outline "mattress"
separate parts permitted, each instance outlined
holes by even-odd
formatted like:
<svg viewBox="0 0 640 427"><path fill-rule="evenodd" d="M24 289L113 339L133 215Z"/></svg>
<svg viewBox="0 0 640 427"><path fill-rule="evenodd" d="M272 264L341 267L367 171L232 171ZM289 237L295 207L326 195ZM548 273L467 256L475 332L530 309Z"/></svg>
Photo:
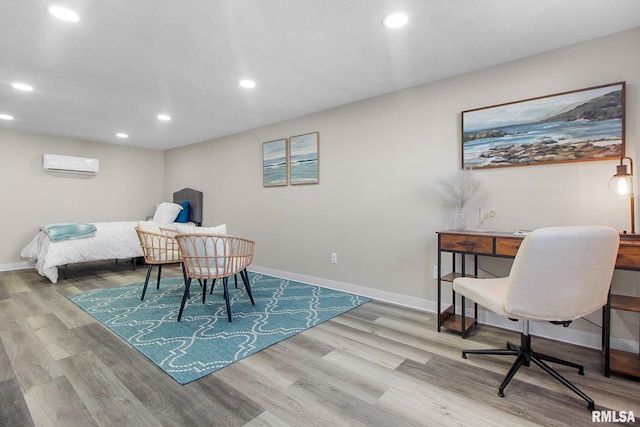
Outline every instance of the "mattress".
<svg viewBox="0 0 640 427"><path fill-rule="evenodd" d="M144 256L135 229L139 221L121 221L117 222L110 222L92 223L96 226L95 236L81 239L66 240L54 242L41 230L21 252L21 256L36 262L35 267L39 274L49 279L52 283L56 283L58 279L58 266L75 263L91 261L134 258ZM175 224L163 224L162 227L175 228Z"/></svg>

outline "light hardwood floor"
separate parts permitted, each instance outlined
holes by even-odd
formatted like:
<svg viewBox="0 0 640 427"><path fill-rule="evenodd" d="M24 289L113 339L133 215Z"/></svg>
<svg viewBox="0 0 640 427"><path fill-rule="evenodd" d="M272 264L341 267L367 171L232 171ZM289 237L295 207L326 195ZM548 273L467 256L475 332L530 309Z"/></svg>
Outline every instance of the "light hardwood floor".
<svg viewBox="0 0 640 427"><path fill-rule="evenodd" d="M460 349L502 347L507 339L518 341L518 334L480 325L468 340L451 333L437 333L433 314L373 301L183 387L69 301L66 295L98 288L117 286L144 280L145 268L131 269L131 263L104 262L70 266L68 279L52 284L32 270L0 272L0 426L381 426L518 426L522 425L563 426L592 425L591 415L583 401L535 366L521 369L506 390L506 398L497 397L497 387L513 361L513 357L475 356L462 360ZM640 382L630 378L602 376L599 352L533 337L534 348L585 364L586 375L580 376L573 369L558 367L559 371L595 400L597 410L633 411L640 419ZM179 268L165 268L165 277L179 275Z"/></svg>

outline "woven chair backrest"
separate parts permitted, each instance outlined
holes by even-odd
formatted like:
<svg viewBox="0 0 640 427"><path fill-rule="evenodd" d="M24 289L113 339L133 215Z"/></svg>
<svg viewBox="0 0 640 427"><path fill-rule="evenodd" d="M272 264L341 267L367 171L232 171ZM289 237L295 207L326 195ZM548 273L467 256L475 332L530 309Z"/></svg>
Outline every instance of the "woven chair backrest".
<svg viewBox="0 0 640 427"><path fill-rule="evenodd" d="M189 277L203 279L229 277L245 269L252 263L255 244L253 241L243 238L219 234L188 233L175 235L182 254L186 272Z"/></svg>
<svg viewBox="0 0 640 427"><path fill-rule="evenodd" d="M152 232L136 227L135 229L138 236L146 264L159 264L181 262L182 258L177 241L172 233L163 230L162 228L160 233Z"/></svg>

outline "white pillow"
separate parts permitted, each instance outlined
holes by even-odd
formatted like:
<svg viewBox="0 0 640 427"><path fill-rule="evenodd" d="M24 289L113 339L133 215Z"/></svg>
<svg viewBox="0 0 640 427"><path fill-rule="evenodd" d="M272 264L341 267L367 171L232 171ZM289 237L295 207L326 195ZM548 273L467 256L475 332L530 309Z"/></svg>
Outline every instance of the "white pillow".
<svg viewBox="0 0 640 427"><path fill-rule="evenodd" d="M217 253L220 258L209 260L209 266L215 268L218 274L224 267L225 261L222 257L225 252L225 247L223 239L215 239L215 252L214 249L214 239L208 238L204 240L201 239L197 239L195 248L189 247L185 250L190 251L194 250L199 253L205 253L212 254ZM226 224L222 224L214 227L199 227L178 223L176 225L176 229L179 234L199 233L206 234L227 234L227 229Z"/></svg>
<svg viewBox="0 0 640 427"><path fill-rule="evenodd" d="M157 208L154 214L153 221L160 224L168 224L174 222L180 212L184 208L180 205L175 203L166 202L162 202Z"/></svg>
<svg viewBox="0 0 640 427"><path fill-rule="evenodd" d="M227 229L226 224L222 224L214 227L198 227L199 231L200 232L210 234L227 234Z"/></svg>
<svg viewBox="0 0 640 427"><path fill-rule="evenodd" d="M138 221L138 228L139 228L143 231L155 233L160 234L161 232L160 228L159 228L158 224L152 221Z"/></svg>
<svg viewBox="0 0 640 427"><path fill-rule="evenodd" d="M176 230L180 233L184 234L189 233L219 234L227 234L226 224L222 224L214 227L200 227L183 224L176 224Z"/></svg>

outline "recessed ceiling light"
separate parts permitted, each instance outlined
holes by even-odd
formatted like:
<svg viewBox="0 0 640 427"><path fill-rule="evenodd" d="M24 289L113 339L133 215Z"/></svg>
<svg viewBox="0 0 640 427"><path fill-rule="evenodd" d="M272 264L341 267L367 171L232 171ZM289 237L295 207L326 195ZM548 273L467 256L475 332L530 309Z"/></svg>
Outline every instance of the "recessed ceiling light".
<svg viewBox="0 0 640 427"><path fill-rule="evenodd" d="M118 133L115 135L119 138L125 139L128 138L128 134L124 133Z"/></svg>
<svg viewBox="0 0 640 427"><path fill-rule="evenodd" d="M158 114L157 116L158 120L164 121L168 121L172 119L171 118L169 115L163 114Z"/></svg>
<svg viewBox="0 0 640 427"><path fill-rule="evenodd" d="M392 29L396 29L402 27L407 24L408 20L408 16L401 12L397 12L387 16L383 19L382 24L387 28Z"/></svg>
<svg viewBox="0 0 640 427"><path fill-rule="evenodd" d="M54 16L62 20L69 22L78 22L80 18L78 14L72 10L64 7L58 6L52 6L47 10Z"/></svg>
<svg viewBox="0 0 640 427"><path fill-rule="evenodd" d="M239 85L244 88L254 88L256 85L255 81L247 79L244 79L239 81Z"/></svg>
<svg viewBox="0 0 640 427"><path fill-rule="evenodd" d="M12 87L18 90L30 92L31 91L33 91L33 87L32 86L25 83L21 83L17 82L12 84Z"/></svg>
<svg viewBox="0 0 640 427"><path fill-rule="evenodd" d="M0 119L5 120L14 120L14 117L8 114L0 114Z"/></svg>

